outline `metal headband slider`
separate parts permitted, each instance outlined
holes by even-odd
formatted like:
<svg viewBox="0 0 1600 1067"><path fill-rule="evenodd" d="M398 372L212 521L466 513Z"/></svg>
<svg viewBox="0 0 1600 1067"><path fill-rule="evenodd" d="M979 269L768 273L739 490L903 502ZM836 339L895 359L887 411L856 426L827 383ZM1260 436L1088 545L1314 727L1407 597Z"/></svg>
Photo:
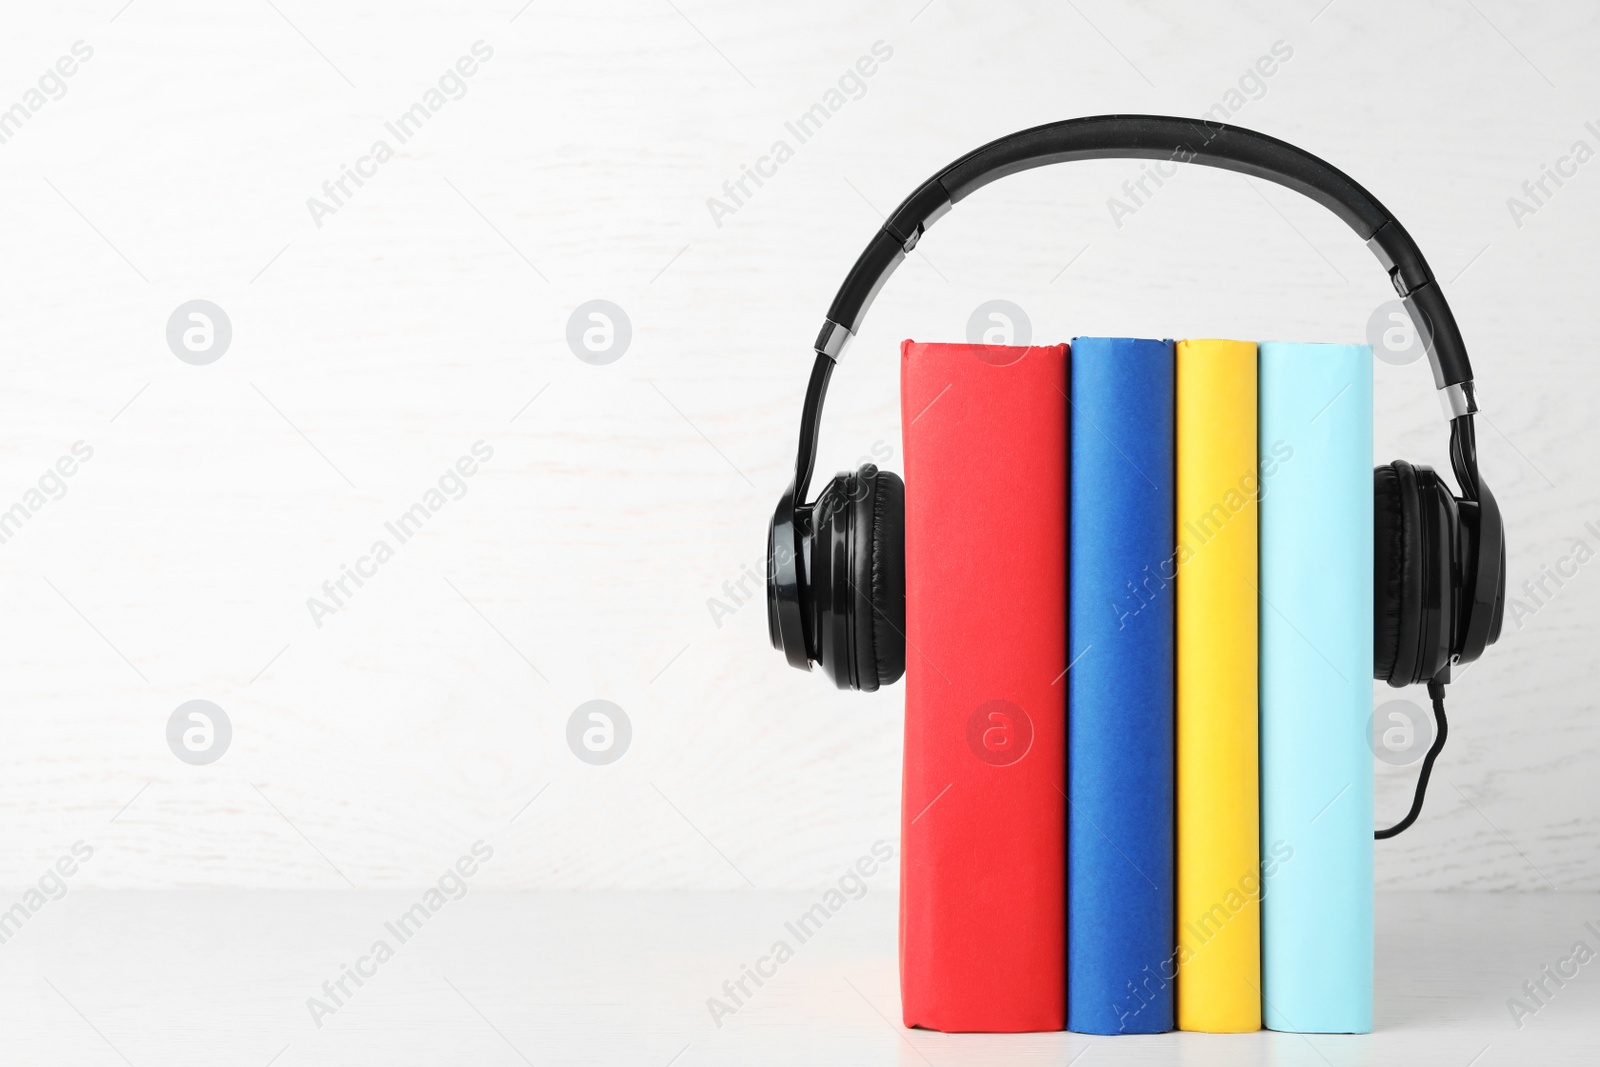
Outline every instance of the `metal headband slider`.
<svg viewBox="0 0 1600 1067"><path fill-rule="evenodd" d="M1476 402L1474 381L1468 380L1460 383L1448 385L1439 390L1441 404L1447 419L1452 419L1476 413L1479 409Z"/></svg>
<svg viewBox="0 0 1600 1067"><path fill-rule="evenodd" d="M854 334L847 328L830 320L826 320L815 341L814 350L818 353L837 363Z"/></svg>

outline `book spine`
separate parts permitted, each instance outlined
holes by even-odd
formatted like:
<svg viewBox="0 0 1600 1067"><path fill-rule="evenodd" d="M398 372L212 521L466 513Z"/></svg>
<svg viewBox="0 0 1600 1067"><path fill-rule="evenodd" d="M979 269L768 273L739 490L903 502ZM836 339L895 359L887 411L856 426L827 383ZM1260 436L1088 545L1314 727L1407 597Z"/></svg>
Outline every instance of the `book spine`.
<svg viewBox="0 0 1600 1067"><path fill-rule="evenodd" d="M1222 340L1188 340L1176 345L1176 471L1177 579L1176 634L1177 928L1178 946L1177 1021L1180 1029L1216 1032L1252 1031L1261 1028L1257 675L1257 355L1254 343Z"/></svg>
<svg viewBox="0 0 1600 1067"><path fill-rule="evenodd" d="M1060 1031L1065 1016L1065 890L1066 457L1067 453L1066 348L916 344L902 345L902 399L906 494L907 652L903 791L900 953L904 1025L953 1032Z"/></svg>
<svg viewBox="0 0 1600 1067"><path fill-rule="evenodd" d="M1370 746L1373 652L1373 367L1370 347L1273 342L1260 345L1260 449L1263 460L1260 518L1262 845L1278 862L1262 899L1264 1012L1269 1029L1301 1032L1365 1033L1371 1031L1373 987L1373 760Z"/></svg>
<svg viewBox="0 0 1600 1067"><path fill-rule="evenodd" d="M1071 429L1068 721L1068 1029L1094 1034L1157 1033L1172 1030L1176 961L1173 950L1174 620L1173 483L1174 367L1171 341L1078 337L1070 353Z"/></svg>

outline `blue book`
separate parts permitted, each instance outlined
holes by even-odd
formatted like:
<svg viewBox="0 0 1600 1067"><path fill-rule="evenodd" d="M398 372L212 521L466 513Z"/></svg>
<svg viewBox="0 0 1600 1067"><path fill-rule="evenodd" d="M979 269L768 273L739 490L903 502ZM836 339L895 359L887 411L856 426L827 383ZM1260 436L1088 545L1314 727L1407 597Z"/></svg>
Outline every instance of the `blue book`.
<svg viewBox="0 0 1600 1067"><path fill-rule="evenodd" d="M1071 346L1069 571L1067 980L1068 1030L1094 1034L1157 1033L1174 1029L1174 890L1174 355L1172 341L1114 338L1077 338Z"/></svg>
<svg viewBox="0 0 1600 1067"><path fill-rule="evenodd" d="M1373 641L1373 363L1367 346L1265 342L1259 346L1259 453L1262 463L1259 513L1261 854L1263 860L1262 959L1264 1022L1270 1030L1362 1034L1371 1031L1373 995L1373 759L1369 743Z"/></svg>

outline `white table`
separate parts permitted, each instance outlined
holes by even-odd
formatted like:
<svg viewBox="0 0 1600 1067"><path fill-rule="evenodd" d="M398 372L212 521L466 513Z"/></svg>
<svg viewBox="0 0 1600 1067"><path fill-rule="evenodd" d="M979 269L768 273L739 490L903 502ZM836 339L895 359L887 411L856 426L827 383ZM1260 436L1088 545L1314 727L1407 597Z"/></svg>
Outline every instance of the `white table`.
<svg viewBox="0 0 1600 1067"><path fill-rule="evenodd" d="M1505 1002L1581 939L1600 949L1584 922L1600 923L1600 896L1588 894L1386 893L1378 898L1377 1032L1369 1037L1177 1034L1112 1039L1068 1034L948 1036L899 1026L893 884L883 883L848 905L803 946L783 929L817 893L497 893L479 887L446 904L403 944L383 927L421 897L405 892L103 892L76 890L42 908L0 951L0 1062L102 1065L496 1064L557 1063L693 1067L705 1064L1228 1064L1474 1064L1594 1063L1600 1051L1600 962L1591 962L1516 1029ZM705 1003L782 936L796 954L717 1028ZM380 937L396 950L375 972L316 1027L306 1004L347 965L355 965Z"/></svg>

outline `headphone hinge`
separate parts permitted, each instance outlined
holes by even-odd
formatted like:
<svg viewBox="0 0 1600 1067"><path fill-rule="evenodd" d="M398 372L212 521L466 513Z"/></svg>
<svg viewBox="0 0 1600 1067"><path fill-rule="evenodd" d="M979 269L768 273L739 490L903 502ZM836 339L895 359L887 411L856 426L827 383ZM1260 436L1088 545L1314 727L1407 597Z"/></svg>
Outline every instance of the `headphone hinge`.
<svg viewBox="0 0 1600 1067"><path fill-rule="evenodd" d="M910 253L928 227L950 210L952 203L949 195L937 177L927 182L907 197L885 221L883 228L898 241L905 253Z"/></svg>
<svg viewBox="0 0 1600 1067"><path fill-rule="evenodd" d="M1433 280L1431 272L1421 254L1400 225L1391 218L1378 228L1367 240L1367 244L1389 276L1392 285L1398 296L1408 298Z"/></svg>
<svg viewBox="0 0 1600 1067"><path fill-rule="evenodd" d="M1404 278L1400 267L1396 266L1389 271L1389 276L1393 287L1399 297L1404 298L1410 296L1413 291Z"/></svg>

